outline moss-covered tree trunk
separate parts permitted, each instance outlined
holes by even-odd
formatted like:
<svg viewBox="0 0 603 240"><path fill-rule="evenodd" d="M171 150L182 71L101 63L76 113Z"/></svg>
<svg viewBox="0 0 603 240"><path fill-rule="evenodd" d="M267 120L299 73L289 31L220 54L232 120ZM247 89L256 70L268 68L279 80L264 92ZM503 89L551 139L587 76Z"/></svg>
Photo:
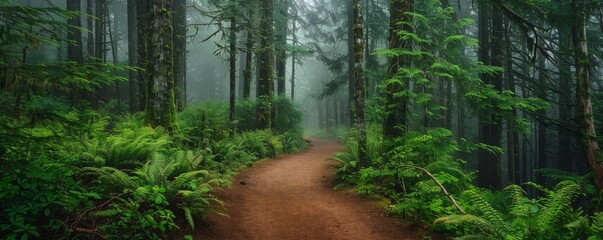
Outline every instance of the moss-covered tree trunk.
<svg viewBox="0 0 603 240"><path fill-rule="evenodd" d="M576 83L577 113L578 125L578 129L581 136L582 143L588 162L594 173L595 188L599 191L603 189L603 164L601 161L601 153L597 139L593 118L592 105L590 94L590 65L587 44L586 24L588 16L585 0L572 0L572 12L575 14L572 35L575 53Z"/></svg>
<svg viewBox="0 0 603 240"><path fill-rule="evenodd" d="M154 127L161 126L172 132L176 129L175 119L176 117L176 109L174 93L173 43L173 34L171 12L172 11L171 0L148 0L149 14L148 18L149 22L147 31L149 35L148 44L148 63L144 71L148 72L148 81L147 85L148 97L148 102L146 108L146 121Z"/></svg>
<svg viewBox="0 0 603 240"><path fill-rule="evenodd" d="M363 21L361 5L361 0L354 0L353 11L354 20L353 23L354 49L354 64L355 92L354 96L356 113L356 126L358 133L358 153L359 151L358 167L361 168L368 167L370 163L367 154L367 141L365 117L365 78L363 42Z"/></svg>
<svg viewBox="0 0 603 240"><path fill-rule="evenodd" d="M229 75L230 73L229 80L229 119L231 123L234 123L235 118L235 109L236 87L236 40L237 42L236 35L236 18L233 14L230 21L230 28L229 51ZM234 133L234 125L232 131Z"/></svg>
<svg viewBox="0 0 603 240"><path fill-rule="evenodd" d="M355 82L354 67L355 69L354 42L354 10L354 0L347 0L346 7L347 5L347 12L348 20L347 18L348 30L348 67L348 105L347 103L348 108L346 112L349 127L353 127L355 122L354 111L353 107L354 105L354 97L356 89Z"/></svg>
<svg viewBox="0 0 603 240"><path fill-rule="evenodd" d="M394 138L402 135L406 127L406 115L408 107L408 97L400 94L408 89L408 82L398 76L398 69L401 67L409 67L411 61L402 57L394 57L389 59L388 78L393 79L397 78L401 81L388 81L385 90L385 98L384 137L388 139ZM397 49L402 48L407 49L411 49L411 44L410 40L401 40L397 33L401 29L412 33L412 27L407 24L401 25L399 23L412 21L411 16L404 13L413 11L414 1L400 0L392 0L390 10L390 49Z"/></svg>
<svg viewBox="0 0 603 240"><path fill-rule="evenodd" d="M183 110L186 105L187 100L186 93L186 36L187 32L186 11L186 0L172 0L173 12L173 39L174 45L173 49L174 59L174 69L175 99L178 110Z"/></svg>
<svg viewBox="0 0 603 240"><path fill-rule="evenodd" d="M272 117L272 102L274 73L274 62L273 37L273 0L262 0L262 14L260 30L260 61L258 85L257 112L256 116L257 126L260 129L267 129L271 127Z"/></svg>

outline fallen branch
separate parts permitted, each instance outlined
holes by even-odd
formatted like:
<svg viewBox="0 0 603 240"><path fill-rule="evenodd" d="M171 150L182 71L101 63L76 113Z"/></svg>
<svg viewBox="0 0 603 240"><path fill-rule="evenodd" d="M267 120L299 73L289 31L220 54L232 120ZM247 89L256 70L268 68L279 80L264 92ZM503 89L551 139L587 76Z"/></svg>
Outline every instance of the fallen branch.
<svg viewBox="0 0 603 240"><path fill-rule="evenodd" d="M441 189L442 193L450 199L452 203L457 209L461 214L465 215L467 214L456 201L452 196L446 189L433 174L426 169L424 168L412 165L402 165L397 168L407 167L405 168L413 168L421 171L430 177L438 186Z"/></svg>

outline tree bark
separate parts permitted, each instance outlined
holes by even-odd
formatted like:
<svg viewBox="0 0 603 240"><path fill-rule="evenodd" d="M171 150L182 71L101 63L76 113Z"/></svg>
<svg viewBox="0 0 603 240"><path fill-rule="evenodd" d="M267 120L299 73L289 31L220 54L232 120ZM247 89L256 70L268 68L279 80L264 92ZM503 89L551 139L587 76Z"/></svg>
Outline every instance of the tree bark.
<svg viewBox="0 0 603 240"><path fill-rule="evenodd" d="M355 82L355 77L354 73L355 65L355 60L354 51L355 53L354 44L354 11L353 13L354 5L354 0L347 0L348 30L348 37L347 41L348 45L348 105L347 103L348 108L347 115L349 121L348 126L353 128L356 118L355 120L354 110L353 110L355 98L354 99L356 89Z"/></svg>
<svg viewBox="0 0 603 240"><path fill-rule="evenodd" d="M291 83L290 81L291 87L291 99L294 100L295 98L295 83L296 65L297 51L293 50L291 54L292 55L291 64ZM292 23L292 28L291 32L292 38L292 45L296 47L297 41L297 36L296 32L297 28L297 19L298 15L297 10L293 5L291 10L295 13L294 14L293 18L291 19Z"/></svg>
<svg viewBox="0 0 603 240"><path fill-rule="evenodd" d="M149 8L149 24L147 30L149 37L147 46L149 55L149 61L145 70L148 72L148 82L147 86L148 96L148 102L146 108L146 119L149 124L154 127L161 126L173 133L177 127L175 122L177 109L176 111L174 88L173 47L173 34L171 12L172 11L171 0L148 0Z"/></svg>
<svg viewBox="0 0 603 240"><path fill-rule="evenodd" d="M594 173L594 181L597 191L603 190L603 164L601 161L601 153L597 139L593 118L592 105L590 94L590 65L587 44L586 24L588 17L586 3L582 0L572 0L572 11L575 15L573 23L572 36L574 47L574 53L576 73L576 81L577 115L579 131L581 137L582 143L588 162Z"/></svg>
<svg viewBox="0 0 603 240"><path fill-rule="evenodd" d="M246 48L245 67L244 73L243 94L243 98L245 99L250 99L251 84L253 69L253 51L254 39L252 31L249 29L247 32Z"/></svg>
<svg viewBox="0 0 603 240"><path fill-rule="evenodd" d="M232 126L232 134L236 130L234 129L235 111L236 85L236 31L237 33L236 26L236 19L233 14L231 18L230 34L229 55L230 75L229 112L229 119Z"/></svg>
<svg viewBox="0 0 603 240"><path fill-rule="evenodd" d="M286 81L286 47L287 25L287 20L288 16L287 12L288 6L288 0L279 0L277 5L277 9L275 17L275 27L276 33L274 37L275 44L276 58L276 69L277 91L277 95L285 95Z"/></svg>
<svg viewBox="0 0 603 240"><path fill-rule="evenodd" d="M186 0L172 0L173 12L173 40L174 44L173 48L174 58L173 68L174 68L175 99L178 110L182 111L186 105L187 101L186 92L186 62L187 58L186 53L186 37L187 33L186 10Z"/></svg>
<svg viewBox="0 0 603 240"><path fill-rule="evenodd" d="M367 141L365 117L365 77L363 43L363 21L361 5L361 0L354 0L353 11L354 20L353 24L354 48L354 75L356 87L354 97L356 109L356 126L358 133L358 153L359 151L358 167L362 168L370 166L370 159L368 159L367 150Z"/></svg>
<svg viewBox="0 0 603 240"><path fill-rule="evenodd" d="M273 93L274 67L273 33L273 0L262 0L262 15L260 31L261 46L260 49L260 64L258 84L258 99L256 120L258 129L267 129L271 128L272 122L272 97Z"/></svg>

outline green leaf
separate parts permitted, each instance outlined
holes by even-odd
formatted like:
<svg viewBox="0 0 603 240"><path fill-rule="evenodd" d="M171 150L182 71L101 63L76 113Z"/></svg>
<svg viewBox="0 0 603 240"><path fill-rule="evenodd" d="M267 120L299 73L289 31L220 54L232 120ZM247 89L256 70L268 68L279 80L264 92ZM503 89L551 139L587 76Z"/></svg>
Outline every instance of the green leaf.
<svg viewBox="0 0 603 240"><path fill-rule="evenodd" d="M155 205L156 204L159 204L163 202L163 197L162 199L161 195L157 195L154 200Z"/></svg>
<svg viewBox="0 0 603 240"><path fill-rule="evenodd" d="M540 208L536 205L532 205L531 207L530 205L530 211L533 215L534 214L538 213L539 209Z"/></svg>

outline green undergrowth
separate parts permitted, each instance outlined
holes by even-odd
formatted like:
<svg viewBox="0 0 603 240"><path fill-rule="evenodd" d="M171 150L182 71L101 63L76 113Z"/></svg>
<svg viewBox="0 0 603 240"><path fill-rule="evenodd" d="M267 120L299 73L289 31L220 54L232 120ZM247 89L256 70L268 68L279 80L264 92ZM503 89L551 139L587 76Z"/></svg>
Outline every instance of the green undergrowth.
<svg viewBox="0 0 603 240"><path fill-rule="evenodd" d="M480 149L500 153L500 148L466 142L458 144L449 130L441 128L433 128L420 131L408 131L405 135L389 141L383 141L381 128L370 124L367 131L370 166L361 169L357 167L358 156L355 130L351 131L346 142L346 150L338 153L332 158L338 162L336 166L336 180L339 188L354 188L360 195L384 197L388 202L385 207L389 214L406 220L429 226L432 231L439 232L460 239L603 239L603 219L600 212L589 216L579 203L587 199L598 199L591 183L591 176L576 176L549 173L549 177L554 178L555 174L561 176L556 186L549 188L529 182L521 185L510 185L502 191L493 191L477 188L474 184L475 173L468 170L464 161L458 157L467 154L460 154ZM444 188L459 206L455 206L449 197L443 193Z"/></svg>
<svg viewBox="0 0 603 240"><path fill-rule="evenodd" d="M273 130L256 130L248 126L254 115L241 113L253 111L253 102L244 102L239 111L241 117L233 123L228 121L228 105L221 103L208 103L189 107L178 115L179 131L171 134L160 128L152 128L144 123L144 114L109 115L84 107L77 109L71 108L64 99L38 96L23 101L24 110L17 114L10 111L0 112L0 208L0 239L78 239L82 238L131 239L167 239L174 234L185 237L208 212L223 213L222 202L211 193L215 190L230 186L232 177L239 171L262 159L299 151L306 147L300 126L302 116L289 99L276 98L281 106L281 127ZM233 125L237 130L233 135Z"/></svg>

